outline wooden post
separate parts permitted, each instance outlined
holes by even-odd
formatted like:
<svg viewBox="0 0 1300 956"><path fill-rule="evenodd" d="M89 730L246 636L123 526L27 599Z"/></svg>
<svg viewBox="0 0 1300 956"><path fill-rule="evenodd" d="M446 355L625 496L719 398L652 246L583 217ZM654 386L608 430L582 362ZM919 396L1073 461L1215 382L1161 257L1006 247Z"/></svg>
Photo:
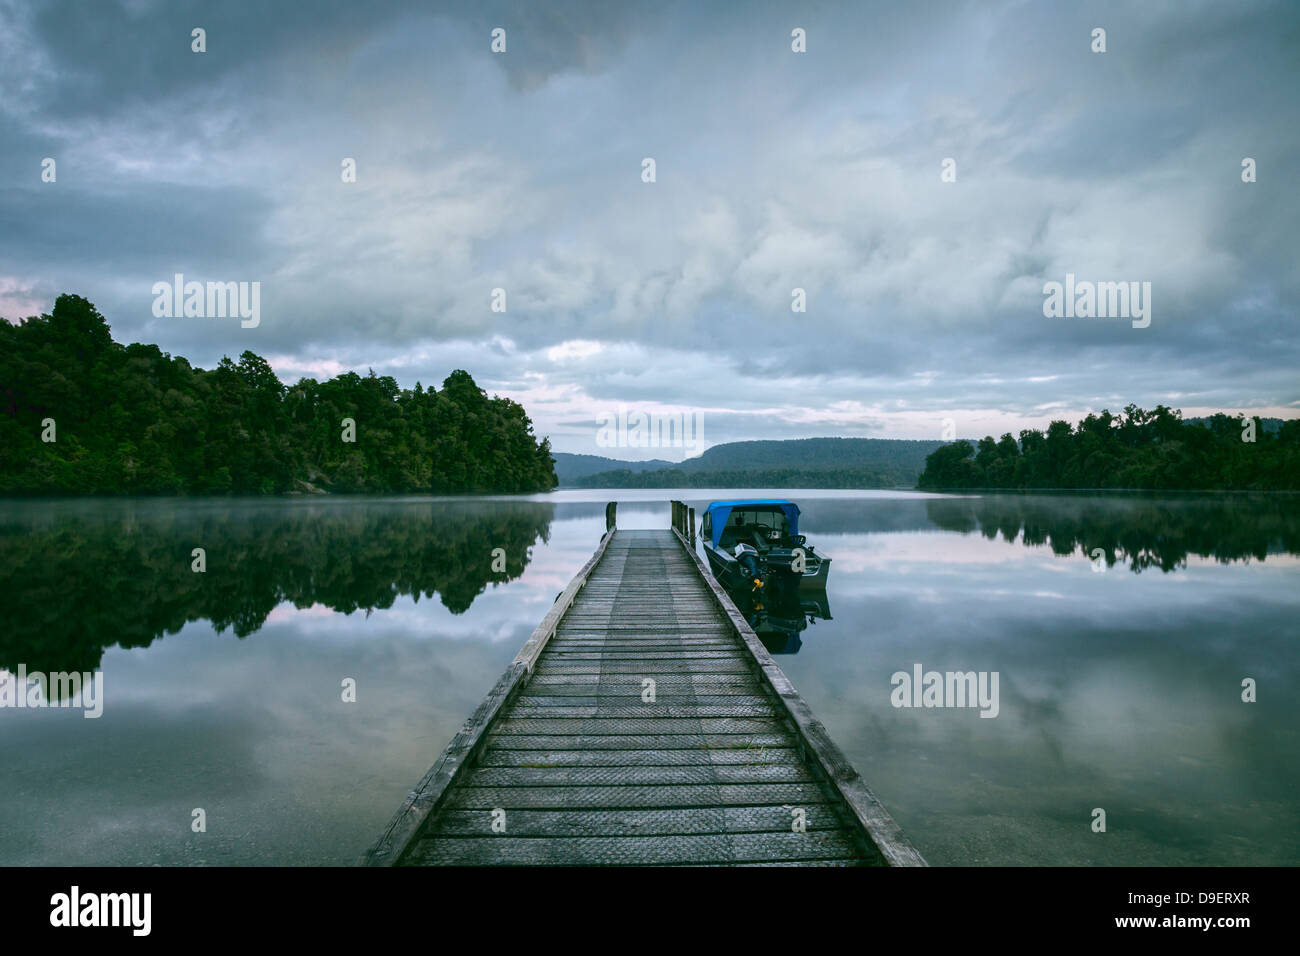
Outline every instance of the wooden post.
<svg viewBox="0 0 1300 956"><path fill-rule="evenodd" d="M689 508L689 540L692 548L696 547L696 533L695 510L694 508Z"/></svg>
<svg viewBox="0 0 1300 956"><path fill-rule="evenodd" d="M616 527L616 513L617 501L612 501L607 503L605 511L606 523L606 531L607 533Z"/></svg>

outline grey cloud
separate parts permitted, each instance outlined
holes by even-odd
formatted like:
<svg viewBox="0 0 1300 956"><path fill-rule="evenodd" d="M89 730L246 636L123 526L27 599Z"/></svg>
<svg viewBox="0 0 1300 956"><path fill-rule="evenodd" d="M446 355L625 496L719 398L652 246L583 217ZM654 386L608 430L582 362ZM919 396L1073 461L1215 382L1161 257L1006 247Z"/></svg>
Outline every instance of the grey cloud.
<svg viewBox="0 0 1300 956"><path fill-rule="evenodd" d="M1226 408L1297 406L1295 179L1300 172L1300 15L1291 4L825 4L793 11L781 4L558 4L414 5L338 2L303 4L1 3L0 72L0 178L0 315L23 296L76 291L96 301L120 338L149 340L204 365L251 347L290 369L375 366L404 382L438 383L453 366L525 400L540 429L574 420L573 403L658 402L717 409L710 441L763 434L750 409L787 409L763 426L778 436L910 427L914 416L959 409L1038 420L1052 408L1085 409L1102 397ZM154 320L148 313L148 285L175 272L263 282L263 322L253 335L208 321ZM1069 271L1084 279L1152 281L1153 325L1044 319L1041 289ZM573 339L602 343L599 354L554 362L547 349ZM39 159L58 156L59 184L39 182ZM1259 182L1242 184L1238 164L1246 154L1259 160ZM209 54L189 53L189 28L208 29ZM488 31L507 28L509 53L491 55ZM809 53L789 53L789 30L808 29ZM1108 53L1089 53L1089 30L1108 29ZM344 155L358 159L358 183L338 182ZM659 182L639 182L641 157L657 158ZM957 158L958 183L939 183L939 161ZM790 313L791 287L807 289L809 312ZM489 293L505 287L510 311L492 314ZM856 420L833 413L834 402L860 403Z"/></svg>

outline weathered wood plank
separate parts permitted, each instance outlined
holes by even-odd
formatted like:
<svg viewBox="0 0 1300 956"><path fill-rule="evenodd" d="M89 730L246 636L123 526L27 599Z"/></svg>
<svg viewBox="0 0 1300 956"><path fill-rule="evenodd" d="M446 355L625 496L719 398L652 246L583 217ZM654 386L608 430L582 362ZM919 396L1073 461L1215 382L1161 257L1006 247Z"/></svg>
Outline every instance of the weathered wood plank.
<svg viewBox="0 0 1300 956"><path fill-rule="evenodd" d="M627 766L605 767L478 767L466 773L461 783L467 787L559 787L662 786L763 783L812 783L815 779L804 765L798 764L756 764L726 766L710 765L631 767Z"/></svg>
<svg viewBox="0 0 1300 956"><path fill-rule="evenodd" d="M560 686L603 686L640 685L641 677L629 674L601 674L597 672L582 674L556 675L537 669L527 683L530 693L541 693L537 688ZM709 688L708 693L722 692L711 688L732 687L758 687L757 680L754 676L719 673L702 673L669 674L661 675L657 680L658 687L689 688Z"/></svg>
<svg viewBox="0 0 1300 956"><path fill-rule="evenodd" d="M583 837L537 838L445 837L420 841L413 854L413 862L424 865L600 865L604 866L697 865L713 862L725 863L787 861L825 858L856 859L859 853L852 840L839 831L815 831L804 833L748 833L717 835L673 835L653 837Z"/></svg>
<svg viewBox="0 0 1300 956"><path fill-rule="evenodd" d="M519 698L521 705L525 699L537 702L553 699L562 699L574 704L599 702L606 703L626 702L632 698L640 699L644 690L639 679L636 683L625 682L620 684L600 683L529 684ZM733 685L685 685L656 682L656 699L662 703L693 701L704 703L722 703L726 699L737 697L768 701L767 695L760 693L758 685L752 682Z"/></svg>
<svg viewBox="0 0 1300 956"><path fill-rule="evenodd" d="M724 634L702 635L636 635L624 638L612 639L581 635L569 636L561 632L551 638L549 645L553 650L600 649L612 651L628 651L691 648L735 648L735 639Z"/></svg>
<svg viewBox="0 0 1300 956"><path fill-rule="evenodd" d="M686 749L704 751L721 751L744 750L757 752L766 747L786 747L797 746L798 740L792 733L783 731L772 733L723 735L700 734L672 734L606 735L596 736L580 734L521 734L505 735L494 733L488 736L487 745L494 749L553 750L655 750Z"/></svg>
<svg viewBox="0 0 1300 956"><path fill-rule="evenodd" d="M758 688L750 688L748 693L740 693L744 689L732 688L733 694L699 694L692 690L682 693L656 692L656 701L652 704L643 702L641 685L625 685L622 693L614 694L607 685L602 685L600 696L565 695L529 692L518 696L515 701L515 710L587 707L591 708L620 707L632 705L651 707L659 705L694 706L743 706L763 709L763 716L775 712L776 706L767 695L755 693ZM653 716L671 716L656 713Z"/></svg>
<svg viewBox="0 0 1300 956"><path fill-rule="evenodd" d="M827 800L818 785L810 783L748 783L666 786L635 786L569 787L457 786L447 795L445 807L459 809L521 809L703 807L770 805L803 807L805 803L823 803Z"/></svg>
<svg viewBox="0 0 1300 956"><path fill-rule="evenodd" d="M618 662L639 659L658 660L662 659L682 661L705 660L744 659L743 652L735 647L715 648L681 645L677 646L652 646L641 648L617 649L598 649L582 647L552 647L547 661L607 660L611 662Z"/></svg>
<svg viewBox="0 0 1300 956"><path fill-rule="evenodd" d="M530 706L518 704L512 709L512 716L517 718L542 717L547 719L581 721L586 731L589 720L594 719L664 720L743 719L778 716L778 708L769 701L756 704L707 704L658 702L653 704L626 700L619 704Z"/></svg>
<svg viewBox="0 0 1300 956"><path fill-rule="evenodd" d="M626 662L587 662L553 663L545 659L537 667L538 673L555 674L633 674L658 678L667 675L682 674L689 675L705 673L730 674L747 674L757 672L754 663L750 659L730 660L709 660L689 661L659 660L642 664Z"/></svg>
<svg viewBox="0 0 1300 956"><path fill-rule="evenodd" d="M617 718L592 717L581 720L570 720L541 716L533 716L513 711L498 721L494 731L500 735L572 734L586 736L610 735L685 734L697 733L723 735L743 735L759 733L777 733L784 729L783 722L774 718Z"/></svg>
<svg viewBox="0 0 1300 956"><path fill-rule="evenodd" d="M513 837L583 836L596 833L606 836L642 836L728 833L791 832L793 817L789 809L776 805L749 807L594 810L516 810L507 814L507 833ZM491 810L450 810L440 815L429 835L493 836ZM843 824L829 804L810 804L805 807L807 829L811 831L841 829Z"/></svg>
<svg viewBox="0 0 1300 956"><path fill-rule="evenodd" d="M486 748L476 766L483 767L533 766L538 767L583 766L652 766L657 767L695 765L790 764L799 762L801 758L796 748L774 746L725 750L696 748L676 749L559 750Z"/></svg>

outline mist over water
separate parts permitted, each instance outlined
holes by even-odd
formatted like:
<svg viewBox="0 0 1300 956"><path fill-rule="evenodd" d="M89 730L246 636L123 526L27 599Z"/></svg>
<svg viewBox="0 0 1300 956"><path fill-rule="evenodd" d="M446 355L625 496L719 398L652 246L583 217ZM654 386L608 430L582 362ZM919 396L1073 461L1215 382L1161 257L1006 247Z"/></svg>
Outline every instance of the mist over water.
<svg viewBox="0 0 1300 956"><path fill-rule="evenodd" d="M619 527L668 527L668 501L683 490L594 491L507 498L339 498L291 500L144 500L0 502L0 669L103 671L104 716L86 721L76 709L0 709L2 864L311 864L351 862L363 851L492 684L599 541L606 499L619 498ZM1245 496L940 496L893 492L690 491L696 511L718 497L787 496L803 508L800 531L833 561L827 594L830 616L807 625L775 658L926 859L936 864L1286 864L1300 860L1299 501ZM995 720L963 708L892 707L890 676L920 663L926 670L998 672L1001 704ZM1241 681L1255 679L1259 701L1243 704ZM1094 808L1106 810L1107 832L1091 831ZM207 831L190 830L194 809L205 810ZM355 679L357 702L344 703L341 684ZM206 551L206 572L191 570L196 547Z"/></svg>

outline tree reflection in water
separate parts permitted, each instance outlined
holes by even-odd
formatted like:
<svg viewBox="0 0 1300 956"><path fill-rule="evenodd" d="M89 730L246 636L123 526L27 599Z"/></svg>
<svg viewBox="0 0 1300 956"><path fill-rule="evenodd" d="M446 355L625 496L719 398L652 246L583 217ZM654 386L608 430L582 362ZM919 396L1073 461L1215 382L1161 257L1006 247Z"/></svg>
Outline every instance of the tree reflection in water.
<svg viewBox="0 0 1300 956"><path fill-rule="evenodd" d="M436 598L454 614L464 613L489 584L517 579L529 563L534 542L548 540L554 504L510 501L391 502L351 500L320 503L77 502L61 508L26 511L14 504L0 513L0 667L47 671L94 671L107 647L141 648L195 620L208 620L220 632L230 628L242 639L260 629L273 609L286 601L301 609L317 604L342 612L388 608L401 596ZM192 571L192 549L202 547L206 553L206 572ZM493 571L494 548L504 549L504 571Z"/></svg>

